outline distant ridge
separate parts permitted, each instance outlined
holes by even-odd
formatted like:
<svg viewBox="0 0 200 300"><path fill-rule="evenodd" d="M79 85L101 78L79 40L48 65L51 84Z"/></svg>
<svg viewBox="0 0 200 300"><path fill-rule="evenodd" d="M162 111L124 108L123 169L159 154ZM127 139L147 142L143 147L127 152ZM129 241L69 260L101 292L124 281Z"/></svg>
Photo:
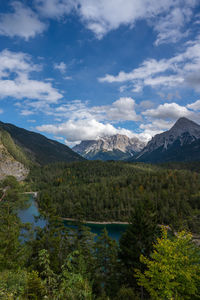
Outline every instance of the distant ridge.
<svg viewBox="0 0 200 300"><path fill-rule="evenodd" d="M200 125L184 117L178 119L171 129L167 131L160 134L155 135L148 143L140 153L135 157L135 161L152 162L150 163L173 161L191 161L200 160Z"/></svg>
<svg viewBox="0 0 200 300"><path fill-rule="evenodd" d="M20 149L27 161L34 163L39 163L37 164L44 165L50 163L62 161L65 162L75 161L79 161L84 160L82 157L65 145L53 140L47 138L41 134L30 131L23 129L11 124L7 123L0 122L0 130L7 132L13 141L14 145L15 145ZM13 147L15 153L16 154L16 149Z"/></svg>

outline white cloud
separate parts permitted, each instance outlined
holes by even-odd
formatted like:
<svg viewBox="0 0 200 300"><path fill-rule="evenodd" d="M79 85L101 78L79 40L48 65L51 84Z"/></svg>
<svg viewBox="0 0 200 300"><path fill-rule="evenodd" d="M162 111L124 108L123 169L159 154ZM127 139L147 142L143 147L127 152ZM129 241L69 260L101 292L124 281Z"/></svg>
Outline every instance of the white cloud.
<svg viewBox="0 0 200 300"><path fill-rule="evenodd" d="M110 31L118 28L122 25L133 27L138 20L146 20L158 32L158 36L156 44L167 42L175 42L184 35L183 29L186 22L190 21L192 14L192 9L198 1L194 0L187 1L181 0L164 0L160 1L154 0L126 0L125 5L123 0L68 0L35 0L36 6L41 14L46 17L59 19L68 15L73 11L79 15L84 25L95 34L98 39L100 39Z"/></svg>
<svg viewBox="0 0 200 300"><path fill-rule="evenodd" d="M75 100L52 108L48 105L41 101L35 105L35 102L26 102L27 107L31 106L32 107L45 113L46 114L53 115L54 117L74 120L83 119L94 119L100 121L107 121L115 123L126 121L141 121L141 116L136 113L135 108L137 107L134 100L129 97L122 97L109 105L99 106L89 106L89 102L83 102L80 100Z"/></svg>
<svg viewBox="0 0 200 300"><path fill-rule="evenodd" d="M195 102L187 105L188 108L193 110L196 111L200 111L200 100L198 100Z"/></svg>
<svg viewBox="0 0 200 300"><path fill-rule="evenodd" d="M54 18L58 19L64 16L69 14L73 8L75 8L77 4L77 1L75 0L35 0L35 3L38 10L43 16L50 18Z"/></svg>
<svg viewBox="0 0 200 300"><path fill-rule="evenodd" d="M193 113L186 108L186 107L178 105L177 103L165 103L163 104L158 106L157 108L153 109L149 109L143 112L142 114L145 116L152 118L160 119L165 120L176 120L181 117L186 117L191 118L193 117Z"/></svg>
<svg viewBox="0 0 200 300"><path fill-rule="evenodd" d="M155 89L159 87L172 88L172 87L183 86L193 88L200 92L200 78L199 74L200 64L200 37L197 37L197 39L185 44L183 51L168 59L162 59L158 60L154 59L148 59L143 62L140 66L127 73L121 70L116 76L108 74L101 78L99 78L99 82L106 82L110 83L117 82L119 83L130 82L133 84L133 92L140 92L145 86L149 86Z"/></svg>
<svg viewBox="0 0 200 300"><path fill-rule="evenodd" d="M55 63L54 65L54 69L56 69L60 71L61 73L65 73L67 68L66 64L63 62L59 62L61 63Z"/></svg>
<svg viewBox="0 0 200 300"><path fill-rule="evenodd" d="M190 20L192 13L191 7L187 6L183 7L176 7L163 17L160 18L155 24L155 29L158 33L157 39L155 43L157 45L170 41L175 43L176 42L183 37L187 36L189 32L184 30L184 26L186 22Z"/></svg>
<svg viewBox="0 0 200 300"><path fill-rule="evenodd" d="M72 77L70 76L65 76L64 79L67 80L72 80Z"/></svg>
<svg viewBox="0 0 200 300"><path fill-rule="evenodd" d="M174 123L173 121L167 121L160 119L156 119L158 120L154 120L150 123L142 124L140 126L140 130L141 128L142 132L139 136L141 137L139 138L143 138L143 140L147 141L151 139L151 138L157 134L162 133L162 132L170 129Z"/></svg>
<svg viewBox="0 0 200 300"><path fill-rule="evenodd" d="M112 135L117 134L117 133L126 135L130 137L134 137L138 135L136 134L135 134L129 130L122 128L116 128L111 124L107 123L105 124L94 119L83 119L79 120L68 120L67 122L59 124L60 125L53 125L51 124L39 126L36 127L39 131L48 133L60 136L66 138L68 144L71 143L77 143L81 141L82 140L92 140L97 139L100 137L108 136Z"/></svg>
<svg viewBox="0 0 200 300"><path fill-rule="evenodd" d="M0 53L0 98L11 97L18 99L25 99L25 98L39 101L43 100L52 103L56 103L63 96L54 88L50 82L45 82L31 79L30 76L32 71L41 71L41 65L36 65L31 62L31 57L26 54L21 52L17 53L5 50Z"/></svg>
<svg viewBox="0 0 200 300"><path fill-rule="evenodd" d="M36 123L36 120L32 119L28 119L30 120L27 120L27 122L34 123Z"/></svg>
<svg viewBox="0 0 200 300"><path fill-rule="evenodd" d="M105 119L118 122L123 121L138 121L142 118L140 116L136 114L135 109L135 100L129 97L121 97L121 98L117 100L110 105L104 106L99 106L91 108L91 112L94 113L99 114L103 114Z"/></svg>
<svg viewBox="0 0 200 300"><path fill-rule="evenodd" d="M5 78L9 76L11 72L19 74L23 72L27 74L32 71L39 71L41 67L38 65L34 65L31 61L31 57L28 55L24 53L20 52L12 52L8 50L3 50L0 54L0 78Z"/></svg>
<svg viewBox="0 0 200 300"><path fill-rule="evenodd" d="M2 114L4 112L3 109L0 109L0 114Z"/></svg>
<svg viewBox="0 0 200 300"><path fill-rule="evenodd" d="M40 131L50 133L57 136L61 136L65 138L68 145L72 145L69 143L77 143L82 140L93 139L109 135L113 135L118 133L126 135L130 137L134 137L138 135L122 127L116 128L114 125L110 123L130 120L133 121L137 121L141 119L135 112L135 101L131 98L121 98L114 102L110 105L102 106L89 107L87 101L86 103L76 100L70 103L59 106L53 110L48 113L58 117L69 119L67 121L57 125L52 124L39 126L36 128Z"/></svg>
<svg viewBox="0 0 200 300"><path fill-rule="evenodd" d="M123 98L114 102L109 106L98 106L89 108L87 104L83 103L79 100L67 104L56 108L54 113L53 111L48 113L55 116L59 116L63 119L64 115L68 120L64 122L58 119L59 124L50 124L38 126L37 129L42 132L50 133L59 137L64 137L66 143L71 146L78 143L82 140L91 140L106 136L113 135L118 133L126 135L130 137L137 137L141 140L146 142L151 139L154 135L170 129L177 119L184 116L195 121L200 120L200 114L190 110L186 106L181 106L176 103L165 103L153 109L146 109L149 106L154 104L153 103L146 101L141 102L141 106L135 104L134 100L130 98L129 101L132 109L135 105L138 110L142 108L146 110L140 113L145 117L140 119L141 122L139 127L139 131L135 132L121 127L117 127L113 125L113 120L118 119L118 123L121 119L121 115L111 109L116 106L121 108L121 100L124 108ZM125 121L129 118L127 117Z"/></svg>
<svg viewBox="0 0 200 300"><path fill-rule="evenodd" d="M149 109L153 107L154 107L154 102L153 102L149 100L143 100L145 101L141 101L138 105L137 103L137 108L144 110L145 109Z"/></svg>
<svg viewBox="0 0 200 300"><path fill-rule="evenodd" d="M13 1L12 5L14 12L10 13L1 13L0 16L0 35L4 35L6 36L13 37L18 36L23 38L26 40L33 37L37 34L41 33L46 29L46 25L40 21L37 15L29 8L24 6L21 2L17 1Z"/></svg>
<svg viewBox="0 0 200 300"><path fill-rule="evenodd" d="M21 111L20 114L24 116L28 116L33 114L33 111L27 110L25 109Z"/></svg>
<svg viewBox="0 0 200 300"><path fill-rule="evenodd" d="M121 98L113 103L108 109L107 114L107 119L115 121L113 120L121 121L123 120L136 121L140 120L140 117L136 114L135 109L135 101L131 98L125 97L127 98Z"/></svg>
<svg viewBox="0 0 200 300"><path fill-rule="evenodd" d="M160 1L154 0L127 0L125 5L123 0L101 0L97 1L91 0L79 0L80 7L79 8L79 13L89 29L93 31L98 38L102 38L106 33L117 28L121 25L135 26L136 21L143 19L150 20L153 27L157 24L159 18L161 18L160 25L164 20L163 14L171 16L167 20L165 16L165 27L158 26L154 29L160 34L159 39L161 42L170 41L174 42L180 37L180 31L185 23L189 18L189 13L195 4L195 1L190 1L190 3L179 0L171 1L173 0L164 0ZM166 36L168 27L170 30L177 30L173 34ZM172 25L169 27L169 23Z"/></svg>
<svg viewBox="0 0 200 300"><path fill-rule="evenodd" d="M122 85L122 87L121 85L119 89L120 93L123 93L128 87L125 85Z"/></svg>

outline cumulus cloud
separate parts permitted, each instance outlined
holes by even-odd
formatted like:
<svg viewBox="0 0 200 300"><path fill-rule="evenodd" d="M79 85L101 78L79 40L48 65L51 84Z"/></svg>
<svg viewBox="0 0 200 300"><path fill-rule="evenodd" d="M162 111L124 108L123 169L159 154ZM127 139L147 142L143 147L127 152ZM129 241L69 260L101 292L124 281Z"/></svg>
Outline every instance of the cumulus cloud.
<svg viewBox="0 0 200 300"><path fill-rule="evenodd" d="M6 35L4 36L14 37L16 36L24 38L26 40L33 37L37 34L41 33L46 29L46 25L42 22L41 22L36 14L29 8L24 6L21 2L17 1L13 1L12 4L13 12L9 13L1 13L0 16L0 35Z"/></svg>
<svg viewBox="0 0 200 300"><path fill-rule="evenodd" d="M56 135L60 135L66 138L67 141L72 142L77 142L83 140L93 140L98 138L101 137L113 135L119 133L128 135L133 136L134 134L130 131L126 129L119 128L115 128L112 124L107 123L105 124L94 119L83 119L79 120L68 120L67 122L59 124L60 125L50 125L52 124L39 126L36 127L38 131L49 133Z"/></svg>
<svg viewBox="0 0 200 300"><path fill-rule="evenodd" d="M193 103L187 105L188 108L193 110L196 111L200 111L200 100L198 100Z"/></svg>
<svg viewBox="0 0 200 300"><path fill-rule="evenodd" d="M141 119L139 115L136 114L135 109L135 101L131 98L125 97L127 98L121 98L113 103L109 108L107 112L107 118L111 120L115 120L120 121L122 120L137 121Z"/></svg>
<svg viewBox="0 0 200 300"><path fill-rule="evenodd" d="M178 105L177 103L166 103L159 105L157 108L153 109L149 109L143 112L142 114L145 116L158 119L167 120L176 120L181 117L189 117L187 118L193 117L193 113L186 108L186 107Z"/></svg>
<svg viewBox="0 0 200 300"><path fill-rule="evenodd" d="M5 13L0 13L0 34L12 37L19 36L27 40L32 37L43 32L47 26L41 19L47 18L52 18L63 21L72 13L76 13L86 28L93 32L98 39L102 38L109 32L118 28L122 25L130 26L128 27L133 28L138 20L146 20L148 24L154 28L158 35L155 44L157 45L168 42L175 42L188 34L184 29L185 24L190 21L193 15L193 9L198 1L194 0L187 1L181 0L164 0L160 1L154 0L126 0L126 6L123 0L74 0L33 0L37 14L30 8L24 5L19 1L12 1L12 6L13 12Z"/></svg>
<svg viewBox="0 0 200 300"><path fill-rule="evenodd" d="M16 53L8 50L3 50L0 54L0 98L11 97L18 99L32 99L42 101L40 100L46 101L52 103L56 103L63 96L54 88L50 82L46 82L30 79L31 72L41 70L41 66L33 64L30 56L26 54L21 52Z"/></svg>
<svg viewBox="0 0 200 300"><path fill-rule="evenodd" d="M120 71L117 76L108 74L98 80L101 82L106 82L111 83L116 82L120 83L131 82L133 85L133 92L140 92L145 86L149 86L153 88L163 87L168 88L180 86L190 87L195 89L198 91L200 90L199 86L200 80L199 76L198 71L200 67L200 37L197 37L197 39L185 44L183 51L168 59L162 59L158 60L154 59L148 59L143 62L139 67L134 69L130 72Z"/></svg>
<svg viewBox="0 0 200 300"><path fill-rule="evenodd" d="M114 123L122 122L127 121L141 121L141 116L136 113L136 105L134 99L127 97L122 97L109 105L99 106L89 106L88 101L84 102L80 100L75 100L52 108L46 104L45 103L46 107L44 109L44 102L38 102L35 106L35 102L26 102L25 105L30 106L47 114L52 115L57 118L61 117L62 118L74 120L81 119L93 119L100 121L108 121Z"/></svg>
<svg viewBox="0 0 200 300"><path fill-rule="evenodd" d="M157 45L165 42L175 42L186 34L183 31L186 22L190 21L192 14L192 10L198 1L194 0L189 1L177 0L164 0L160 1L154 0L126 0L126 6L123 0L100 0L96 1L92 0L35 0L36 6L41 14L47 17L60 19L68 15L73 11L77 13L86 27L93 32L98 39L100 39L110 31L118 28L122 25L126 25L130 27L133 27L137 21L143 19L149 22L149 23L155 30L159 34L156 43Z"/></svg>
<svg viewBox="0 0 200 300"><path fill-rule="evenodd" d="M108 120L120 122L121 121L137 121L142 120L140 116L136 114L135 107L135 100L129 97L121 97L121 98L117 100L110 105L93 107L90 111L97 114L104 114L104 118Z"/></svg>
<svg viewBox="0 0 200 300"><path fill-rule="evenodd" d="M173 126L174 122L175 121L167 121L160 119L156 119L158 120L154 120L150 123L142 124L140 126L141 131L142 129L142 133L138 136L141 138L143 138L143 140L148 141L154 136L157 134L161 133L164 131L168 130Z"/></svg>
<svg viewBox="0 0 200 300"><path fill-rule="evenodd" d="M77 143L82 140L95 139L105 136L113 135L118 133L133 137L138 135L128 130L120 127L116 127L112 124L125 121L137 121L142 119L137 115L135 111L135 101L131 98L120 98L112 103L111 105L90 107L87 102L85 103L79 100L59 106L50 112L49 113L57 117L61 117L69 120L58 125L49 124L47 125L38 126L37 129L42 132L50 133L57 136L61 136L65 138L68 145L72 145L69 143Z"/></svg>

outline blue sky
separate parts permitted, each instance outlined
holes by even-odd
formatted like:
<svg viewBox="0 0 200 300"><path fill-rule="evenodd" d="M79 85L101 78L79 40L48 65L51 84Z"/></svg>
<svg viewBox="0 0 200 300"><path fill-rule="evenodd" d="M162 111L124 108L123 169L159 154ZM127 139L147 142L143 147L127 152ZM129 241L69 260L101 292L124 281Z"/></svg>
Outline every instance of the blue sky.
<svg viewBox="0 0 200 300"><path fill-rule="evenodd" d="M104 136L118 133L125 134L131 137L136 136L143 140L147 141L154 135L170 128L178 118L184 116L200 124L200 0L161 0L27 0L21 1L1 0L0 5L0 119L4 122L8 122L24 128L38 132L71 146L85 139L94 139Z"/></svg>

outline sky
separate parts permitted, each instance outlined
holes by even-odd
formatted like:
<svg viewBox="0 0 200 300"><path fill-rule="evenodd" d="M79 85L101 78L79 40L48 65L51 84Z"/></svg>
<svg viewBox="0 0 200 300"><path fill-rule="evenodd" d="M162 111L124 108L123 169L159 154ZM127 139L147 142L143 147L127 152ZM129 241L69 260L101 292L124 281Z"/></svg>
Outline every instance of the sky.
<svg viewBox="0 0 200 300"><path fill-rule="evenodd" d="M200 0L47 0L24 0L18 1L0 0L0 120L30 130L41 133L48 137L66 144L71 147L83 140L88 140L119 133L146 141L156 134L168 130L179 117L186 117L200 124Z"/></svg>

